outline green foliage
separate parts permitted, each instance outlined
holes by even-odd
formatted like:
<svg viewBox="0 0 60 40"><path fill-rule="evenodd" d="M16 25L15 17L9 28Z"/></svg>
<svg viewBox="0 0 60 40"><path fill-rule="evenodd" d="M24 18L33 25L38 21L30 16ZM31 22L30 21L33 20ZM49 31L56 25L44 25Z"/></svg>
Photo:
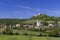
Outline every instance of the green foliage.
<svg viewBox="0 0 60 40"><path fill-rule="evenodd" d="M18 31L17 33L16 31L15 35L19 35Z"/></svg>
<svg viewBox="0 0 60 40"><path fill-rule="evenodd" d="M3 32L3 34L12 35L13 35L13 30L9 28L6 28Z"/></svg>
<svg viewBox="0 0 60 40"><path fill-rule="evenodd" d="M48 22L45 21L41 23L45 26L48 26Z"/></svg>
<svg viewBox="0 0 60 40"><path fill-rule="evenodd" d="M8 19L0 19L0 24L13 24L20 23L24 21L27 21L29 19L10 19L6 18Z"/></svg>

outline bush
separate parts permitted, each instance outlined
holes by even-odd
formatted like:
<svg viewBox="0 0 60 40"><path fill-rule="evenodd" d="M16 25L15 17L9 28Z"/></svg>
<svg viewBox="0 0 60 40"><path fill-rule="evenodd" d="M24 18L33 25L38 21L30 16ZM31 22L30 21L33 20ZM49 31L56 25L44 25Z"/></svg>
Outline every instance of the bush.
<svg viewBox="0 0 60 40"><path fill-rule="evenodd" d="M20 34L16 32L15 34L18 35Z"/></svg>
<svg viewBox="0 0 60 40"><path fill-rule="evenodd" d="M28 33L24 33L23 35L28 35Z"/></svg>
<svg viewBox="0 0 60 40"><path fill-rule="evenodd" d="M6 34L4 30L3 33L4 34Z"/></svg>
<svg viewBox="0 0 60 40"><path fill-rule="evenodd" d="M6 28L4 32L3 30L3 34L12 35L13 35L13 30L9 28Z"/></svg>

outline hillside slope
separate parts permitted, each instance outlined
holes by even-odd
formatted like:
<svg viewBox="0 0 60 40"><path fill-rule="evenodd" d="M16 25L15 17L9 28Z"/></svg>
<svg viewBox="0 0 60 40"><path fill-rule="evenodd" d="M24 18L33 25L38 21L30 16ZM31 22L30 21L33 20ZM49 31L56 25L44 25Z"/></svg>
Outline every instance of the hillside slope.
<svg viewBox="0 0 60 40"><path fill-rule="evenodd" d="M55 20L60 21L60 17L49 16L44 14L38 14L40 15L36 15L31 18L32 19L37 19L45 21L54 21Z"/></svg>

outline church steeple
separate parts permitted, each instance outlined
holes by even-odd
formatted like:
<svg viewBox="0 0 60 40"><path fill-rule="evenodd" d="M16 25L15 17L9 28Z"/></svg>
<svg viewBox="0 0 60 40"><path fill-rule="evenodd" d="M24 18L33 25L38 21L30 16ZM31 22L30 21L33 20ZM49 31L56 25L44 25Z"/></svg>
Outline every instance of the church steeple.
<svg viewBox="0 0 60 40"><path fill-rule="evenodd" d="M41 23L38 19L36 22L36 26L38 27L42 24Z"/></svg>

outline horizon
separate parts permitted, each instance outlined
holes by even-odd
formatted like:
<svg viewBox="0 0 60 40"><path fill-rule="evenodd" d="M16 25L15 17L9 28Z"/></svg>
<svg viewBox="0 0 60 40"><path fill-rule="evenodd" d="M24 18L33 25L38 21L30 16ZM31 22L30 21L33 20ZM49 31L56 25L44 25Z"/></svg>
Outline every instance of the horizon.
<svg viewBox="0 0 60 40"><path fill-rule="evenodd" d="M60 17L60 0L0 0L0 18L12 18L25 19L31 18L33 16L39 13L43 13L50 16L55 16Z"/></svg>

